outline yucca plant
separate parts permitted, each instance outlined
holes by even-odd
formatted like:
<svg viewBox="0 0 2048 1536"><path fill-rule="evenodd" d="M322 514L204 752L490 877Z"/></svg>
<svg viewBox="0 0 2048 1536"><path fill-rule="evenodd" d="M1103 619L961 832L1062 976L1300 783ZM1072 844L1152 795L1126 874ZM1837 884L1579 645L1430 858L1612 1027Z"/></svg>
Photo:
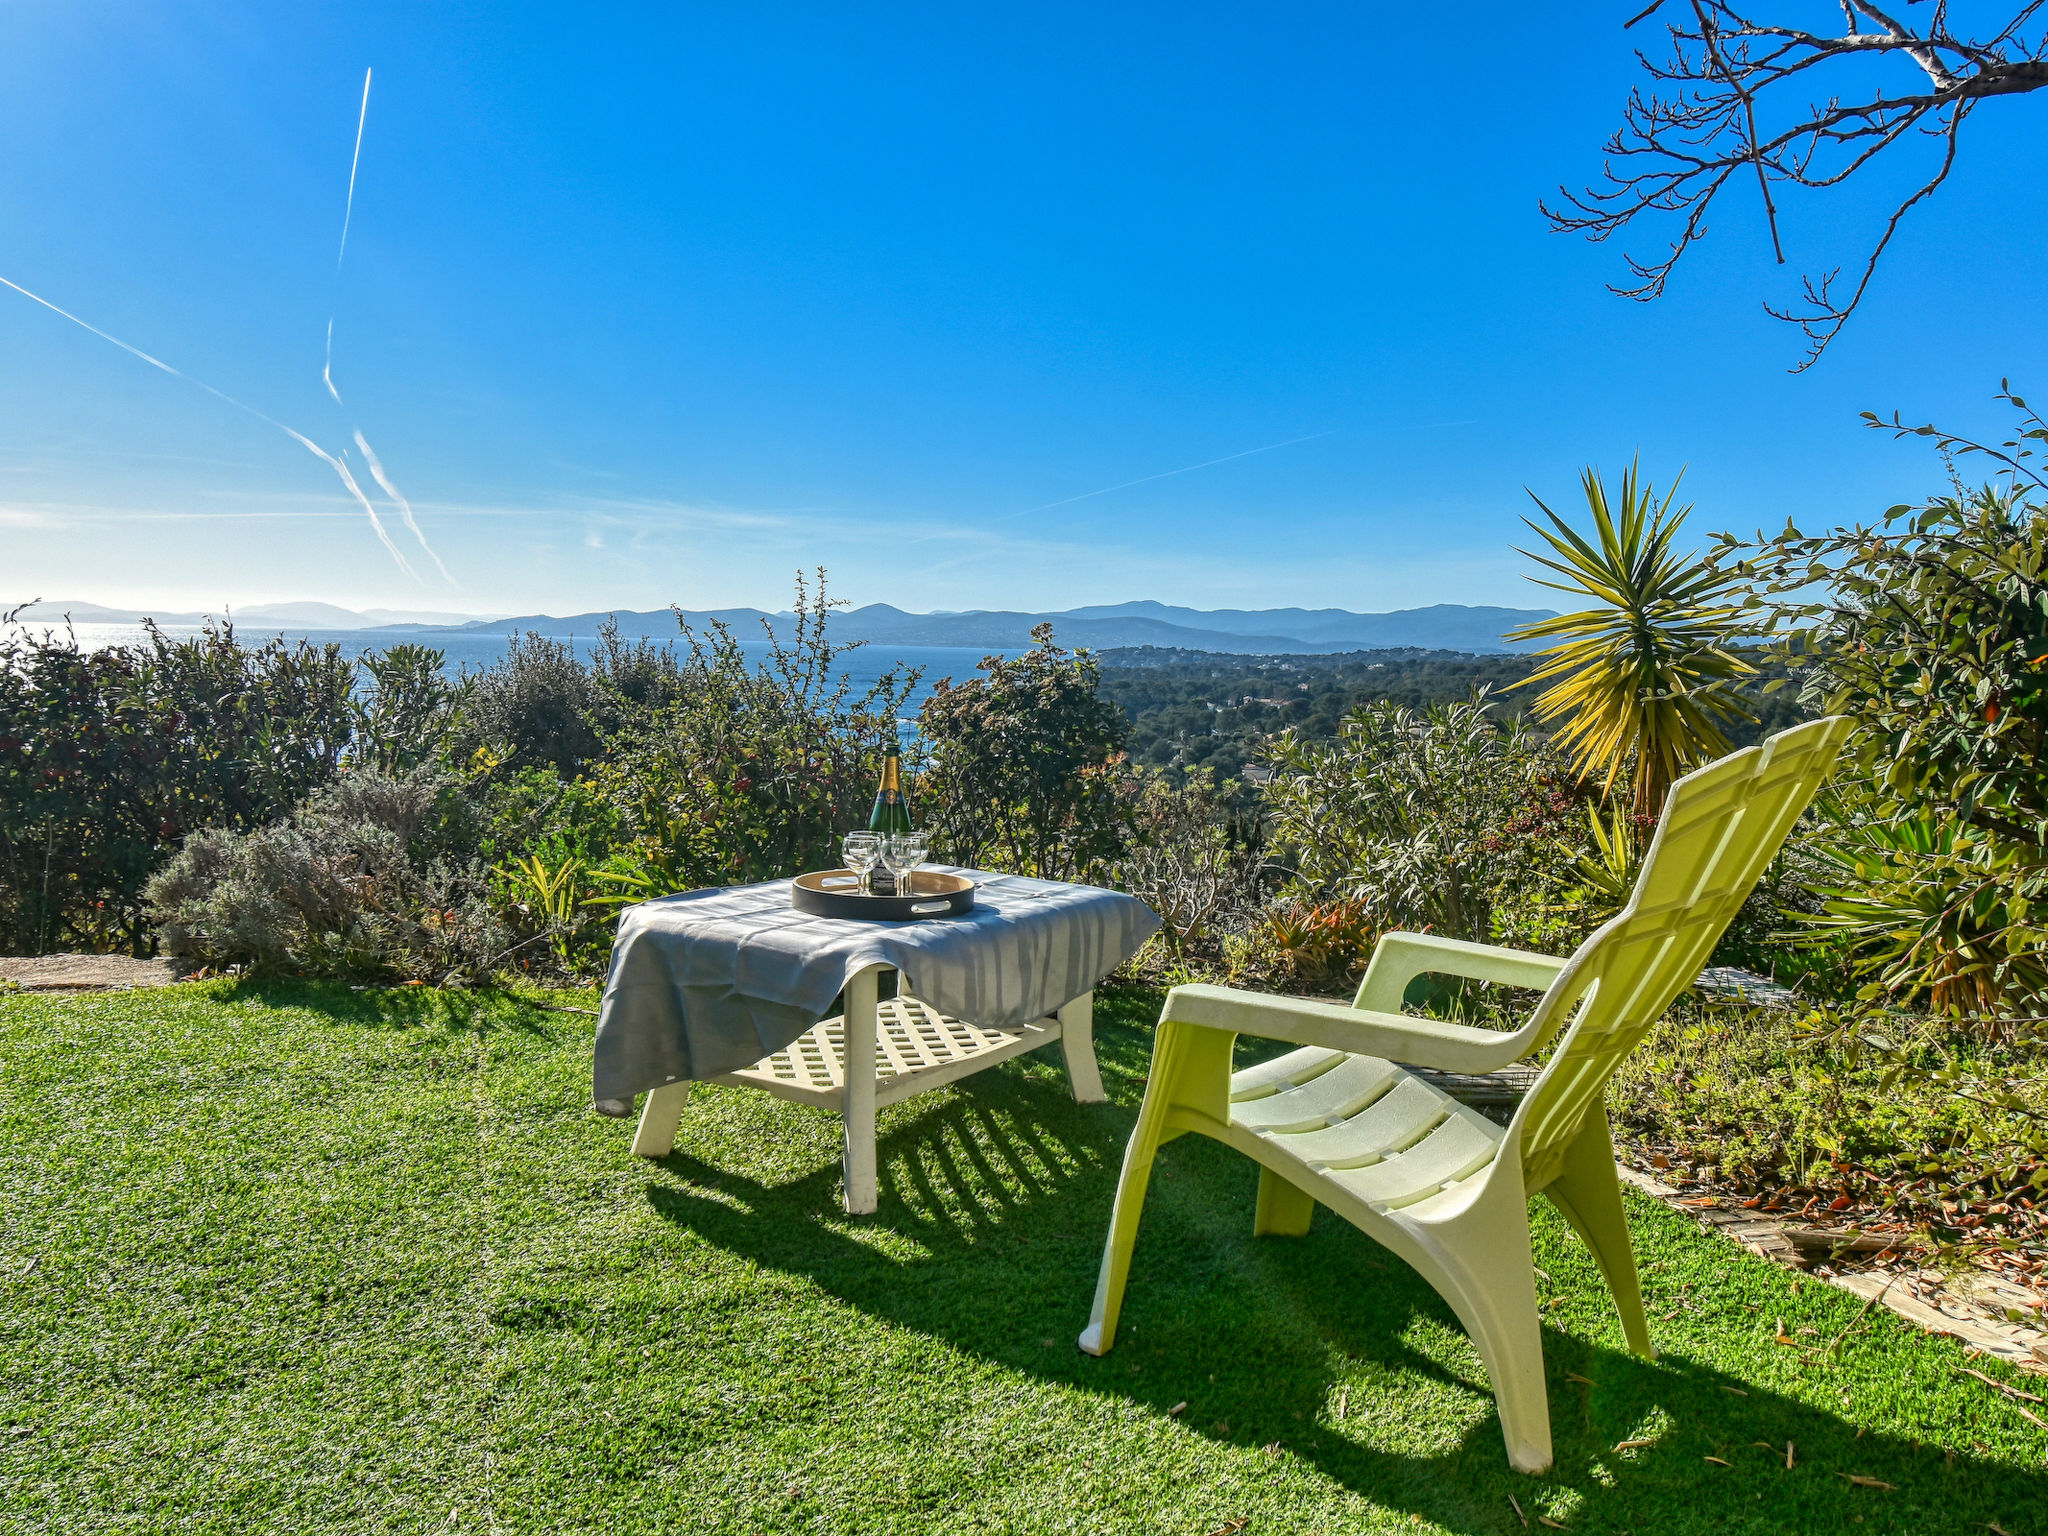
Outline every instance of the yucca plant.
<svg viewBox="0 0 2048 1536"><path fill-rule="evenodd" d="M1721 721L1753 715L1732 689L1733 680L1756 670L1731 649L1743 587L1737 575L1680 551L1677 539L1691 506L1674 509L1675 488L1660 501L1631 464L1614 505L1597 470L1585 469L1581 480L1594 524L1592 539L1583 537L1531 492L1552 527L1529 523L1551 552L1520 551L1562 579L1530 578L1593 605L1511 631L1509 639L1560 641L1539 653L1545 663L1519 685L1552 684L1535 700L1534 713L1544 723L1561 722L1554 739L1582 780L1601 775L1607 795L1627 772L1636 814L1654 815L1674 778L1730 750Z"/></svg>
<svg viewBox="0 0 2048 1536"><path fill-rule="evenodd" d="M1624 808L1616 807L1609 820L1603 821L1598 806L1587 805L1593 851L1577 860L1573 872L1585 893L1590 912L1602 922L1625 906L1640 871L1647 844L1638 834L1635 818Z"/></svg>

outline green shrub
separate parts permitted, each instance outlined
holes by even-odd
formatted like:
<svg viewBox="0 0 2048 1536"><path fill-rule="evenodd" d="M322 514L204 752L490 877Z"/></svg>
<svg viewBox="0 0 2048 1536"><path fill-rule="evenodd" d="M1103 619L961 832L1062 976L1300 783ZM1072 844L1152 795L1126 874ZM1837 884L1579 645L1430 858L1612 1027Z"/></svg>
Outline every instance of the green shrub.
<svg viewBox="0 0 2048 1536"><path fill-rule="evenodd" d="M509 948L486 900L484 867L473 857L480 831L474 807L457 779L437 770L419 769L400 777L365 768L340 777L279 822L247 833L208 828L193 835L146 889L147 904L169 954L189 965L360 980L416 980L438 984L484 978Z"/></svg>
<svg viewBox="0 0 2048 1536"><path fill-rule="evenodd" d="M366 652L359 665L373 685L354 696L350 760L388 774L403 774L441 760L451 745L468 691L467 684L451 683L445 673L445 651L403 642L381 652Z"/></svg>
<svg viewBox="0 0 2048 1536"><path fill-rule="evenodd" d="M514 772L532 767L548 767L571 778L601 755L603 745L593 714L599 699L590 673L571 643L527 631L512 635L505 654L481 673L466 679L467 695L456 739L457 754Z"/></svg>
<svg viewBox="0 0 2048 1536"><path fill-rule="evenodd" d="M612 802L625 834L619 847L655 892L783 877L838 863L838 836L865 823L881 768L881 744L895 735L897 719L918 675L891 670L859 694L836 661L854 647L832 645L825 630L831 607L820 571L815 594L799 579L793 633L783 637L768 629L768 655L757 666L728 627L717 622L705 633L681 629L687 652L673 681L627 655L611 676L636 678L649 689L650 704L617 710L620 723L605 737L606 756L588 776L594 790Z"/></svg>
<svg viewBox="0 0 2048 1536"><path fill-rule="evenodd" d="M1118 706L1100 695L1100 665L1088 652L1070 653L1055 644L1050 623L1033 629L1034 648L1017 658L986 657L974 677L958 684L943 678L920 709L919 726L925 759L916 811L935 832L937 850L955 863L1061 880L1104 880L1132 840L1136 785L1122 758L1128 727Z"/></svg>
<svg viewBox="0 0 2048 1536"><path fill-rule="evenodd" d="M1276 859L1293 869L1303 889L1317 898L1362 901L1379 928L1423 929L1451 937L1484 941L1533 912L1564 875L1585 838L1583 813L1562 789L1560 767L1522 721L1500 723L1482 694L1468 702L1416 711L1395 704L1369 704L1351 713L1336 743L1315 743L1284 732L1268 749L1274 775L1266 792Z"/></svg>
<svg viewBox="0 0 2048 1536"><path fill-rule="evenodd" d="M1853 940L1876 997L1926 1001L1946 1011L1982 1015L2048 1009L2048 926L2040 917L2048 888L2048 492L2033 445L2048 443L2048 423L2008 392L2021 423L2014 440L1995 449L1929 428L1894 430L1936 438L1946 456L1988 455L2003 469L2002 483L1889 510L1877 524L1808 535L1791 526L1775 538L1746 545L1725 540L1744 573L1759 584L1762 615L1787 633L1784 654L1805 666L1803 696L1814 708L1851 713L1859 722L1852 767L1836 790L1834 876L1817 883L1834 933Z"/></svg>
<svg viewBox="0 0 2048 1536"><path fill-rule="evenodd" d="M1618 1070L1609 1096L1623 1140L1779 1204L1854 1205L1861 1212L1927 1225L1943 1241L1995 1239L2041 1251L2048 1234L2048 1035L1992 1045L1949 1019L1829 1008L1811 1014L1681 1007L1660 1022Z"/></svg>
<svg viewBox="0 0 2048 1536"><path fill-rule="evenodd" d="M150 935L143 909L143 885L183 839L200 828L247 829L274 819L336 773L353 731L355 667L335 645L242 644L230 626L209 624L199 636L175 642L152 627L145 642L82 652L71 635L0 629L0 948L18 954L70 948L148 950Z"/></svg>

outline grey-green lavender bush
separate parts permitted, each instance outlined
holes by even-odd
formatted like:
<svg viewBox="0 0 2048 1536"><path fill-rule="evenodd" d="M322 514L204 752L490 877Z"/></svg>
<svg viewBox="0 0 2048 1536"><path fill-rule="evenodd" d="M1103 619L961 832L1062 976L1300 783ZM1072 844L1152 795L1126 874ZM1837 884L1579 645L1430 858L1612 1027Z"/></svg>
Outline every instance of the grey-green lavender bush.
<svg viewBox="0 0 2048 1536"><path fill-rule="evenodd" d="M207 828L189 838L169 865L150 881L145 896L167 952L190 966L237 967L261 974L289 973L357 980L412 980L443 984L482 979L507 957L504 930L490 908L484 866L473 856L481 833L476 810L457 778L425 767L396 777L370 768L351 772L309 798L285 820L247 833Z"/></svg>

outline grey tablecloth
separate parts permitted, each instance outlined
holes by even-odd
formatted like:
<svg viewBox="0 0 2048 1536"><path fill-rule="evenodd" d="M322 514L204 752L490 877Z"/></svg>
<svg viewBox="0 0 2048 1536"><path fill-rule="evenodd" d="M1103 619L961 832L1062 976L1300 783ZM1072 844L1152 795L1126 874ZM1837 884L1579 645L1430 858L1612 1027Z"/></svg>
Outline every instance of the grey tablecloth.
<svg viewBox="0 0 2048 1536"><path fill-rule="evenodd" d="M1153 911L1129 895L1092 887L961 869L979 883L974 909L960 917L900 923L842 921L811 917L791 909L788 881L687 893L642 903L625 911L614 946L595 1045L593 1083L597 1110L618 1116L631 1113L633 1096L670 1082L703 1079L742 1068L785 1047L820 1019L851 976L876 962L896 967L917 996L946 1013L991 1028L1013 1028L1043 1017L1087 991L1136 951L1160 925Z"/></svg>

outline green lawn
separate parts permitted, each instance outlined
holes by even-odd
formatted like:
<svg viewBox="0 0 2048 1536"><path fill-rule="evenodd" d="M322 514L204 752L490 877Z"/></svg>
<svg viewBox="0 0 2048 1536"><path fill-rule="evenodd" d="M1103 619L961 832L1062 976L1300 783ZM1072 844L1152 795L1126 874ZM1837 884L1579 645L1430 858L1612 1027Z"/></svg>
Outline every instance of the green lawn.
<svg viewBox="0 0 2048 1536"><path fill-rule="evenodd" d="M1307 1240L1252 1240L1253 1168L1218 1146L1186 1137L1162 1153L1116 1353L1099 1362L1076 1352L1117 1165L1144 1074L1153 997L1110 998L1099 1012L1110 1107L1072 1105L1055 1061L1031 1057L883 1115L881 1214L857 1221L838 1213L836 1121L735 1089L699 1090L673 1156L656 1165L629 1157L630 1126L588 1112L591 1020L499 999L209 983L66 1002L0 997L0 1523L7 1531L1086 1531L1203 1532L1522 1531L1511 1502L1574 1531L2048 1531L2048 1434L1963 1370L1962 1354L1825 1285L1797 1280L1648 1203L1632 1204L1663 1360L1627 1357L1588 1256L1539 1208L1557 1470L1540 1480L1509 1473L1482 1369L1447 1309L1402 1267L1324 1212ZM1771 1342L1778 1321L1808 1346L1850 1332L1833 1365Z"/></svg>

